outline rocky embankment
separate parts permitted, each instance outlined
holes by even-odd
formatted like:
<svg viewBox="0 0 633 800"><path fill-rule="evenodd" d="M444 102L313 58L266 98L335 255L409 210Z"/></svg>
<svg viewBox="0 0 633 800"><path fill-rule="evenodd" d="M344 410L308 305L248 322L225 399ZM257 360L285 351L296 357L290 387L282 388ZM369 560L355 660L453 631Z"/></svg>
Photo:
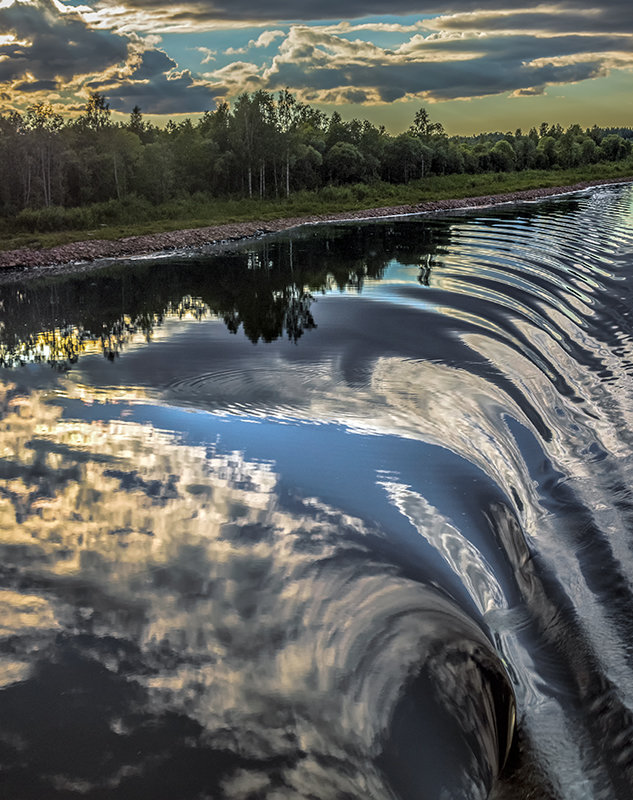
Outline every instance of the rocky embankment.
<svg viewBox="0 0 633 800"><path fill-rule="evenodd" d="M227 243L308 224L330 221L373 218L418 213L443 211L538 199L584 189L591 186L615 183L632 182L633 178L619 178L610 180L599 180L578 183L570 186L535 189L452 200L427 201L419 204L383 207L350 212L306 216L273 220L220 224L207 227L128 237L116 240L96 240L76 242L42 250L22 249L0 252L0 268L7 270L27 268L37 274L73 265L86 265L99 260L158 253L185 248L196 248Z"/></svg>

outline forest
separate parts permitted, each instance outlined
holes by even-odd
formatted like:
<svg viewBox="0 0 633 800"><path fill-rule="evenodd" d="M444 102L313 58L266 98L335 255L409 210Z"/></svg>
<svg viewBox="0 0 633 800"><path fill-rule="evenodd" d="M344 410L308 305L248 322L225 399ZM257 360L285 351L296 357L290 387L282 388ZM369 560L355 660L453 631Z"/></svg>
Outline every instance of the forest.
<svg viewBox="0 0 633 800"><path fill-rule="evenodd" d="M79 116L66 120L45 103L34 104L21 114L15 111L0 117L0 215L16 229L34 229L34 211L45 209L37 216L38 228L56 228L56 219L63 210L64 225L83 229L95 223L90 208L96 204L126 205L131 216L150 216L153 207L180 198L286 198L297 192L347 184L403 184L431 176L457 174L503 173L536 169L556 170L624 159L632 153L633 129L569 126L544 123L527 131L487 133L470 136L447 136L441 123L432 121L426 109L421 106L407 130L395 136L366 120L344 121L337 111L329 116L285 90L275 95L262 91L240 95L231 106L222 103L196 120L170 121L162 128L147 122L137 106L125 123L113 122L106 97L93 93Z"/></svg>

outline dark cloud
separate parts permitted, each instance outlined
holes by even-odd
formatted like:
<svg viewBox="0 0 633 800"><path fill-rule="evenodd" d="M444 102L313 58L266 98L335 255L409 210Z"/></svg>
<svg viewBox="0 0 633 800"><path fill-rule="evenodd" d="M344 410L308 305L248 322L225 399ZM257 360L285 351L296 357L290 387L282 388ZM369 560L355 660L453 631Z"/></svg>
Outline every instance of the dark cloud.
<svg viewBox="0 0 633 800"><path fill-rule="evenodd" d="M610 53L617 52L633 65L633 40L610 35L537 37L527 35L443 38L415 36L397 51L381 51L368 44L365 54L346 40L324 33L320 42L317 28L299 27L292 30L266 75L269 88L291 87L297 90L319 92L322 98L346 88L368 92L386 103L414 94L442 100L499 94L505 92L532 94L543 92L546 85L577 82L605 75L610 67ZM347 44L355 48L353 54L346 50Z"/></svg>
<svg viewBox="0 0 633 800"><path fill-rule="evenodd" d="M146 114L167 114L194 113L214 109L215 99L218 95L217 90L212 89L208 83L196 79L188 70L174 74L159 72L147 77L141 81L134 80L136 72L128 79L121 80L115 83L93 81L89 88L106 95L112 109L117 111L128 112L137 104Z"/></svg>
<svg viewBox="0 0 633 800"><path fill-rule="evenodd" d="M144 51L141 55L139 64L134 70L131 77L135 80L147 80L152 78L159 74L168 72L177 67L177 63L172 59L162 50L155 49L153 50Z"/></svg>
<svg viewBox="0 0 633 800"><path fill-rule="evenodd" d="M333 91L323 94L314 93L312 97L306 92L306 98L309 101L314 100L325 103L332 103L339 104L346 103L359 104L367 102L371 100L371 95L363 89L349 88L337 91Z"/></svg>
<svg viewBox="0 0 633 800"><path fill-rule="evenodd" d="M350 68L349 83L356 87L375 88L383 102L392 102L409 94L426 94L430 97L444 100L497 94L518 89L527 89L540 84L554 84L574 82L596 77L605 73L601 62L584 62L560 65L550 64L532 67L519 64L510 65L502 61L489 60L478 66L471 62L458 62L444 63L440 66L432 63L418 63ZM296 70L286 69L279 71L274 88L290 85L300 88L331 90L341 86L341 72L337 69L321 68L301 77Z"/></svg>
<svg viewBox="0 0 633 800"><path fill-rule="evenodd" d="M360 89L355 88L353 89L349 89L343 92L339 101L351 103L361 103L365 102L369 99L367 93Z"/></svg>
<svg viewBox="0 0 633 800"><path fill-rule="evenodd" d="M53 80L41 80L30 82L26 81L16 84L12 87L14 91L26 92L53 91L59 89L59 84Z"/></svg>
<svg viewBox="0 0 633 800"><path fill-rule="evenodd" d="M204 2L200 1L173 3L165 0L126 0L126 7L154 11L158 8L164 8L170 19L182 20L187 19L198 22L224 20L231 21L303 21L340 19L343 10L337 0L305 0L299 3L294 0L275 0L264 3L254 0L234 0L230 3ZM394 0L386 7L383 0L352 0L346 4L344 11L345 19L355 19L367 16L383 16L387 11L390 15L433 14L449 14L489 11L516 11L516 3L508 0L453 0L450 4L433 0ZM608 0L597 7L594 0L555 0L551 7L575 15L579 12L591 12L590 22L595 19L599 30L614 31L623 23L630 31L633 22L629 0ZM555 26L555 15L539 14L539 2L525 8L534 8L537 15L550 19ZM120 5L112 1L102 0L99 6ZM557 27L553 30L570 30ZM525 23L519 23L519 27L525 27Z"/></svg>
<svg viewBox="0 0 633 800"><path fill-rule="evenodd" d="M51 0L34 0L30 2L16 2L10 6L0 8L0 34L12 34L20 41L27 41L26 45L9 44L0 46L0 83L23 78L28 74L38 81L70 80L76 76L101 71L126 59L128 54L128 40L110 31L101 31L90 28L80 14L74 11L61 13Z"/></svg>
<svg viewBox="0 0 633 800"><path fill-rule="evenodd" d="M389 14L440 14L424 23L436 34L414 36L401 46L386 51L366 41L355 41L343 30L293 25L269 67L239 61L211 73L212 83L186 70L179 71L177 62L160 48L143 50L139 38L93 28L80 13L69 7L66 12L51 0L18 1L0 10L0 33L13 33L17 42L0 45L0 83L19 82L12 88L25 93L52 91L80 76L94 76L86 88L105 94L113 109L127 111L137 103L148 114L196 113L214 107L214 98L262 88L299 90L307 100L343 103L391 102L414 94L440 100L510 93L517 97L543 93L549 85L580 81L607 74L610 68L633 65L633 37L621 35L633 27L629 3L611 0L596 8L587 0L561 0L520 10L508 0L454 0L449 9L436 1L395 0L389 7ZM146 0L122 0L139 20L147 9L148 20L164 14L165 24L179 22L202 27L213 20L340 20L340 2L274 0L265 4L244 0L223 4L198 0L178 4ZM384 2L350 0L345 9L346 20L385 13ZM101 8L117 6L116 20L126 19L119 0L102 0Z"/></svg>
<svg viewBox="0 0 633 800"><path fill-rule="evenodd" d="M0 10L0 33L11 33L26 44L8 44L0 47L0 56L9 56L0 62L0 82L19 81L11 89L24 93L54 90L78 76L103 73L102 77L94 78L84 88L105 94L112 109L128 111L137 103L147 113L192 113L214 107L215 92L188 71L177 72L177 63L161 49L149 49L136 54L130 48L131 40L108 31L95 30L75 11L63 12L49 0L35 0L29 3L19 2Z"/></svg>
<svg viewBox="0 0 633 800"><path fill-rule="evenodd" d="M537 10L512 11L498 14L494 9L479 8L479 12L455 13L440 17L437 26L445 30L478 31L484 30L488 32L505 31L543 31L549 33L623 33L633 31L633 14L630 6L610 8L608 4L599 8L584 8L580 5L569 9L558 7L555 14Z"/></svg>
<svg viewBox="0 0 633 800"><path fill-rule="evenodd" d="M424 40L417 49L417 54L439 52L459 57L460 53L473 53L477 58L462 62L465 69L488 73L487 65L503 68L516 69L537 60L546 59L574 58L581 59L589 55L602 54L605 60L610 52L633 53L633 38L604 35L589 36L571 35L544 37L517 34L510 36L496 36L490 35L483 37Z"/></svg>

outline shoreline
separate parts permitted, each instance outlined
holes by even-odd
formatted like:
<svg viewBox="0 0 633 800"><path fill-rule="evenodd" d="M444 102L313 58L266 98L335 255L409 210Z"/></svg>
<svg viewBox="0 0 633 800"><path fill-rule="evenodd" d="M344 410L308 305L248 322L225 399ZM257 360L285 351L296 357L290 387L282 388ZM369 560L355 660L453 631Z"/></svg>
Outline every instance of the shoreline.
<svg viewBox="0 0 633 800"><path fill-rule="evenodd" d="M217 224L206 227L132 236L116 240L100 240L80 241L40 250L25 248L0 252L0 270L19 273L22 278L26 269L29 277L89 267L102 260L169 254L170 251L225 245L305 225L342 221L364 220L475 208L542 199L580 191L589 187L633 182L633 176L580 182L573 185L522 190L508 193L423 202L412 205L389 206L353 211L256 221Z"/></svg>

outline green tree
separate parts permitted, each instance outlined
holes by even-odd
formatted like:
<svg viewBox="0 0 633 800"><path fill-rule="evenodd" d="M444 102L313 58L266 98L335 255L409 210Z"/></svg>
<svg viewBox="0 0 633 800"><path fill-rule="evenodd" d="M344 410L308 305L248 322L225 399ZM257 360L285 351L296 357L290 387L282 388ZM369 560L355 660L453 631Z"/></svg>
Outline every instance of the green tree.
<svg viewBox="0 0 633 800"><path fill-rule="evenodd" d="M28 108L23 121L24 129L28 136L33 159L33 164L42 205L48 206L52 205L54 178L58 189L61 183L60 170L60 163L61 153L59 132L63 125L63 118L55 112L50 104L41 102Z"/></svg>
<svg viewBox="0 0 633 800"><path fill-rule="evenodd" d="M425 169L425 164L429 162L432 157L432 152L430 148L425 146L420 139L406 132L390 139L385 146L384 160L387 179L393 182L407 182L415 177L423 177Z"/></svg>
<svg viewBox="0 0 633 800"><path fill-rule="evenodd" d="M500 171L512 171L515 167L516 159L515 152L511 144L506 139L502 139L495 144L490 151L490 156L493 169Z"/></svg>
<svg viewBox="0 0 633 800"><path fill-rule="evenodd" d="M324 164L330 177L334 182L339 183L351 182L360 180L364 166L364 160L362 154L356 146L348 142L338 142L325 154Z"/></svg>
<svg viewBox="0 0 633 800"><path fill-rule="evenodd" d="M537 164L539 167L547 169L552 167L556 161L556 141L554 137L547 135L540 139L537 148Z"/></svg>
<svg viewBox="0 0 633 800"><path fill-rule="evenodd" d="M431 122L429 114L425 108L421 107L416 113L413 122L408 131L409 135L424 139L428 139L434 136L444 136L445 132L442 124L437 122Z"/></svg>
<svg viewBox="0 0 633 800"><path fill-rule="evenodd" d="M601 157L607 160L614 161L627 157L631 152L631 144L630 140L626 140L617 134L609 134L603 138L600 147L600 153Z"/></svg>
<svg viewBox="0 0 633 800"><path fill-rule="evenodd" d="M296 143L296 132L302 116L302 107L289 90L286 88L279 92L277 103L277 125L280 133L284 155L285 169L285 193L288 198L290 192L290 178L291 154Z"/></svg>
<svg viewBox="0 0 633 800"><path fill-rule="evenodd" d="M89 98L85 106L83 115L79 117L78 123L88 128L96 131L108 126L110 123L110 110L109 103L107 103L105 97L97 92L90 94Z"/></svg>

